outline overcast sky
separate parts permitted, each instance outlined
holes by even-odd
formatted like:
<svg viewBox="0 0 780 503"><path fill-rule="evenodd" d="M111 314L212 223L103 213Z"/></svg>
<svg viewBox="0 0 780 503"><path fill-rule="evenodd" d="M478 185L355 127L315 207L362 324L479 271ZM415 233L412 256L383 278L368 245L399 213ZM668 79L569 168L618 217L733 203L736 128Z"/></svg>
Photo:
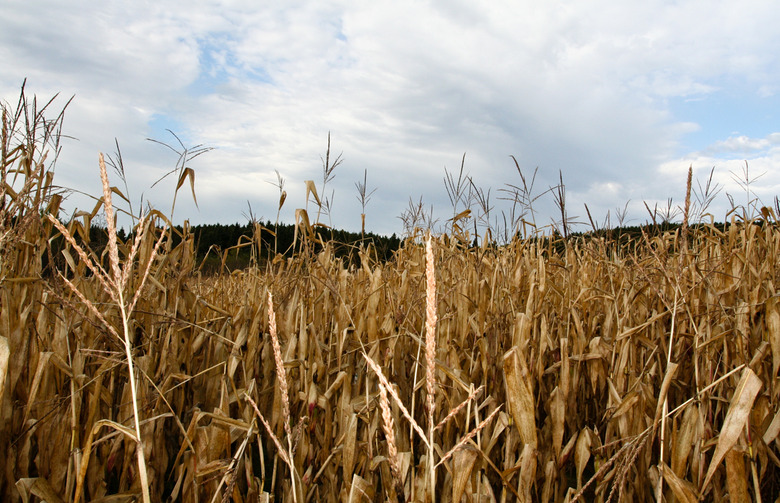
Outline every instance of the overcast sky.
<svg viewBox="0 0 780 503"><path fill-rule="evenodd" d="M741 176L747 160L754 194L769 206L780 191L780 61L780 3L773 0L633 1L341 1L113 2L4 0L0 26L0 98L14 104L25 77L28 91L46 99L59 92L59 105L75 96L65 115L63 149L55 171L58 185L99 194L98 152L115 153L115 138L122 149L131 199L136 207L142 197L169 214L176 180L170 177L151 189L153 183L176 165L177 155L147 137L178 146L171 128L189 148L201 144L215 149L193 160L199 210L185 186L177 198L174 222L221 223L245 222L249 207L261 219L275 221L279 196L275 169L283 176L288 195L280 219L292 223L296 209L305 207L305 179L322 186L322 161L330 131L333 154L344 153L325 194L333 197L330 221L335 227L360 230L360 207L355 186L367 169L368 190L377 188L366 208L367 228L382 233L403 232L401 213L420 197L442 223L454 213L443 183L445 168L457 174L464 153L466 171L490 198L493 219L510 210L499 189L521 184L511 154L529 178L538 166L534 194L543 192L564 178L570 215L586 221L585 203L598 223L628 203L627 223L640 224L649 218L643 204L682 204L688 166L703 183L712 168L722 191L709 210L721 222L729 208L728 192L741 205L748 197L732 175ZM553 200L548 193L537 200L539 226L551 223ZM66 207L93 205L74 195Z"/></svg>

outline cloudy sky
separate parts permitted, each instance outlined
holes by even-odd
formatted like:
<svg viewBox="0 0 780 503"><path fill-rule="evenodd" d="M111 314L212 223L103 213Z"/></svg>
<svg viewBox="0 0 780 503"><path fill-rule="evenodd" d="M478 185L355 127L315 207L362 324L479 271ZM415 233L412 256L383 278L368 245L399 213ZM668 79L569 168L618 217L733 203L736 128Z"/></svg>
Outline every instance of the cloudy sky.
<svg viewBox="0 0 780 503"><path fill-rule="evenodd" d="M503 187L522 184L511 155L529 179L538 166L534 196L564 179L569 215L586 221L585 204L598 222L626 206L628 223L640 224L649 217L643 205L682 204L687 166L703 184L711 169L723 190L709 209L720 222L729 210L728 192L739 205L749 199L737 180L748 161L751 195L769 206L780 191L780 61L780 4L772 0L632 1L339 1L113 2L4 0L0 28L0 98L14 104L25 77L28 91L44 99L60 92L59 105L75 96L65 115L63 150L56 169L57 184L98 195L97 152L115 153L115 138L122 149L130 197L136 208L142 198L169 214L176 180L172 177L150 186L177 165L177 155L147 137L179 147L169 128L189 147L204 145L214 149L193 160L199 209L186 189L179 193L173 220L197 223L245 223L249 208L264 220L275 220L279 195L275 170L283 177L288 195L280 219L292 223L296 208L305 208L305 179L322 186L322 160L330 131L333 154L344 153L324 194L333 199L331 215L320 220L340 228L359 230L361 209L355 185L367 170L368 190L376 189L366 208L368 229L382 233L403 232L400 215L419 198L442 224L454 213L443 182L446 169L457 174L465 152L465 169L486 196L490 189L491 221L510 210ZM548 193L536 200L537 224L546 226L554 217L552 196ZM92 206L83 197L72 195L67 208Z"/></svg>

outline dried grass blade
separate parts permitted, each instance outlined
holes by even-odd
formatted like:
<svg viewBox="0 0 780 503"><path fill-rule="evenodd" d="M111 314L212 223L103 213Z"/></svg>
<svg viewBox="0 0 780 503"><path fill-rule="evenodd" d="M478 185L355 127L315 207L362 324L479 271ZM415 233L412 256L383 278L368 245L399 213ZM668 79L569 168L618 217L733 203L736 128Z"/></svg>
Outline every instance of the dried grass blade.
<svg viewBox="0 0 780 503"><path fill-rule="evenodd" d="M426 243L426 322L425 327L426 331L425 340L426 370L426 399L428 412L429 440L429 446L433 446L433 437L434 429L436 381L435 375L436 339L437 312L436 297L436 285L434 259L430 234ZM430 450L429 466L433 466L433 449ZM431 480L433 481L434 474L431 470Z"/></svg>
<svg viewBox="0 0 780 503"><path fill-rule="evenodd" d="M147 279L151 277L150 273L152 265L159 251L161 245L165 236L165 229L163 229L160 236L156 242L143 273L133 298L128 308L128 313L133 311L142 291ZM130 269L128 261L123 279L124 278L126 281L127 273Z"/></svg>
<svg viewBox="0 0 780 503"><path fill-rule="evenodd" d="M565 428L565 413L566 405L561 388L557 386L552 390L550 401L550 412L552 423L552 445L556 460L561 460L561 451L563 444L563 439Z"/></svg>

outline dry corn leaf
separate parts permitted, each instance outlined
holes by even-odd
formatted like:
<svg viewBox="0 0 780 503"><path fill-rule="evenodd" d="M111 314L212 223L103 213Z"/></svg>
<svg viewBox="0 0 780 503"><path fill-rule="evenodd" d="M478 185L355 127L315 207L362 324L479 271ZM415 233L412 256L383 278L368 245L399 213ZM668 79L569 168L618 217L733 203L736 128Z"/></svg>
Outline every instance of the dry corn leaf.
<svg viewBox="0 0 780 503"><path fill-rule="evenodd" d="M532 321L530 316L525 313L517 313L515 316L515 322L513 328L513 336L512 345L522 349L526 346L530 337L532 326Z"/></svg>
<svg viewBox="0 0 780 503"><path fill-rule="evenodd" d="M373 501L375 489L372 483L356 474L353 474L349 497L349 502L356 503L364 501Z"/></svg>
<svg viewBox="0 0 780 503"><path fill-rule="evenodd" d="M519 490L523 500L528 502L532 502L532 487L536 480L537 462L537 452L536 448L529 444L525 444L520 459L520 473Z"/></svg>
<svg viewBox="0 0 780 503"><path fill-rule="evenodd" d="M349 479L353 473L356 456L356 447L357 435L358 419L357 414L352 413L346 426L345 436L344 439L342 468L345 479Z"/></svg>
<svg viewBox="0 0 780 503"><path fill-rule="evenodd" d="M94 499L89 503L135 503L138 499L138 495L135 493L125 493L121 494L108 495L98 498Z"/></svg>
<svg viewBox="0 0 780 503"><path fill-rule="evenodd" d="M310 222L308 214L306 210L300 208L295 210L295 224L293 246L294 247L298 240L298 234L299 232L303 234L308 238L314 240L316 239L314 230Z"/></svg>
<svg viewBox="0 0 780 503"><path fill-rule="evenodd" d="M561 467L568 461L572 454L575 450L579 436L579 432L575 432L575 433L568 441L561 451L561 455L558 461L558 466Z"/></svg>
<svg viewBox="0 0 780 503"><path fill-rule="evenodd" d="M766 315L767 335L772 351L772 376L776 376L780 367L780 305L778 296L773 296L766 300Z"/></svg>
<svg viewBox="0 0 780 503"><path fill-rule="evenodd" d="M453 453L452 471L453 469L452 498L452 502L460 502L466 489L466 486L472 474L474 464L479 455L477 451L472 446L468 446Z"/></svg>
<svg viewBox="0 0 780 503"><path fill-rule="evenodd" d="M565 416L565 410L566 404L560 387L556 386L551 393L551 408L550 412L552 419L552 446L556 459L560 460L561 450L563 443Z"/></svg>
<svg viewBox="0 0 780 503"><path fill-rule="evenodd" d="M684 477L686 469L686 465L694 443L700 439L702 435L702 425L700 419L700 414L697 407L692 406L687 408L683 415L681 423L675 435L676 439L672 444L671 449L671 467L673 472L680 477Z"/></svg>
<svg viewBox="0 0 780 503"><path fill-rule="evenodd" d="M10 351L7 338L3 336L0 336L0 404L3 401L4 391L9 358L10 354Z"/></svg>
<svg viewBox="0 0 780 503"><path fill-rule="evenodd" d="M503 362L504 373L509 409L520 434L521 441L536 448L537 444L537 437L535 415L535 407L532 383L532 378L525 363L525 359L519 355L518 347L514 347L504 355Z"/></svg>
<svg viewBox="0 0 780 503"><path fill-rule="evenodd" d="M664 480L672 491L675 497L682 503L695 503L699 501L696 488L693 484L679 477L664 463L662 466L662 475ZM736 500L740 502L745 500Z"/></svg>
<svg viewBox="0 0 780 503"><path fill-rule="evenodd" d="M76 481L77 481L74 503L78 503L83 493L83 487L92 451L93 443L95 434L104 426L110 427L122 433L134 443L137 439L135 431L125 426L114 421L106 420L100 420L95 423L90 431L83 449L83 456L82 461Z"/></svg>
<svg viewBox="0 0 780 503"><path fill-rule="evenodd" d="M615 410L612 416L612 419L616 419L620 417L627 412L632 409L639 400L641 394L637 391L633 391L626 395L623 399L619 406Z"/></svg>
<svg viewBox="0 0 780 503"><path fill-rule="evenodd" d="M774 440L775 440L780 432L780 411L779 409L768 426L762 437L764 443L768 445Z"/></svg>
<svg viewBox="0 0 780 503"><path fill-rule="evenodd" d="M658 397L655 415L655 419L656 423L660 419L663 412L663 407L666 400L669 387L678 367L678 364L671 362L667 365L667 369L662 382Z"/></svg>
<svg viewBox="0 0 780 503"><path fill-rule="evenodd" d="M744 453L732 447L726 454L725 459L727 487L729 493L730 501L735 501L746 502L751 500L750 496L748 492L747 481L747 473L745 469Z"/></svg>
<svg viewBox="0 0 780 503"><path fill-rule="evenodd" d="M64 501L54 490L46 478L40 477L34 478L23 478L16 482L16 487L20 494L24 503L30 502L30 496L35 496L46 502L53 503L64 503Z"/></svg>
<svg viewBox="0 0 780 503"><path fill-rule="evenodd" d="M32 407L36 402L37 396L44 373L47 369L48 363L53 353L48 351L46 352L41 352L38 359L38 364L34 375L33 382L30 388L30 394L29 399L25 407L24 419L25 423L30 416Z"/></svg>
<svg viewBox="0 0 780 503"><path fill-rule="evenodd" d="M183 169L179 178L176 188L176 193L181 188L187 178L190 180L191 190L196 207L198 206L194 185L195 183L195 171L191 168L188 167ZM117 189L113 190L118 193L122 197L126 200L126 198Z"/></svg>
<svg viewBox="0 0 780 503"><path fill-rule="evenodd" d="M540 502L544 503L549 502L552 496L552 492L554 483L556 481L558 472L555 461L551 460L546 464L545 469L544 484L542 490Z"/></svg>
<svg viewBox="0 0 780 503"><path fill-rule="evenodd" d="M574 455L577 479L577 484L578 490L582 488L582 475L586 467L591 455L591 446L592 442L590 429L586 427L585 429L581 430L576 442L575 451Z"/></svg>
<svg viewBox="0 0 780 503"><path fill-rule="evenodd" d="M706 488L724 456L736 443L746 422L756 396L761 388L761 381L750 368L745 368L736 389L719 435L717 445L711 461L702 488L702 492Z"/></svg>
<svg viewBox="0 0 780 503"><path fill-rule="evenodd" d="M321 206L322 204L318 195L315 183L313 180L305 180L306 192L305 200L308 201L310 195L313 195L318 206Z"/></svg>

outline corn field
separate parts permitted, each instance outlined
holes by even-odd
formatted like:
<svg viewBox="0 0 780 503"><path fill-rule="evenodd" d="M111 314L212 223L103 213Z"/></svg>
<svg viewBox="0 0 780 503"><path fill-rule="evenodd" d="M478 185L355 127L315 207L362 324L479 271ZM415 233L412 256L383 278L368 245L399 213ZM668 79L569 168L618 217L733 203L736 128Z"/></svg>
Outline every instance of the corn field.
<svg viewBox="0 0 780 503"><path fill-rule="evenodd" d="M516 239L504 246L473 247L452 237L412 235L389 262L374 261L370 246L358 250L355 262L337 258L328 242L315 249L303 238L299 253L228 274L200 275L187 229L174 248L168 219L156 210L137 220L131 236L122 241L113 226L112 190L102 158L94 171L104 179L104 194L94 209L62 224L48 157L55 155L58 120L44 121L42 111L27 103L3 112L0 302L0 453L0 499L11 502L130 501L236 502L491 501L774 501L780 493L780 379L780 303L778 299L780 230L771 209L757 220L678 228L617 246L606 238ZM107 213L107 247L92 247L88 231L99 210Z"/></svg>

